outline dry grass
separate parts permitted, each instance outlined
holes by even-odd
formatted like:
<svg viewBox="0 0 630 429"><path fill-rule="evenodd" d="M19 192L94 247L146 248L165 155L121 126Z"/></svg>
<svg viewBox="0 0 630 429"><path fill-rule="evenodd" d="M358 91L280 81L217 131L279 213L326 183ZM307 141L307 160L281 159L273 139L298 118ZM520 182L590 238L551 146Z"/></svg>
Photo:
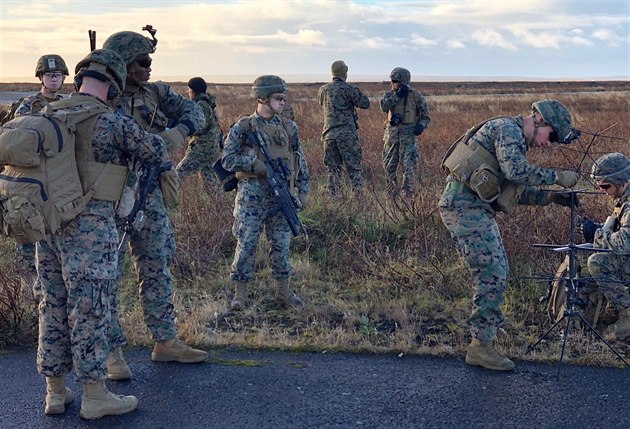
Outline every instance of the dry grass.
<svg viewBox="0 0 630 429"><path fill-rule="evenodd" d="M176 230L178 250L173 266L180 333L189 341L204 346L241 345L251 347L403 353L461 354L469 338L466 326L472 293L468 274L437 214L436 206L445 178L439 167L444 151L453 140L475 123L494 115L527 113L533 101L549 97L558 98L572 109L578 128L595 131L614 125L606 134L623 140L598 138L590 149L591 158L611 150L628 152L630 98L628 82L515 82L511 83L421 83L412 85L427 95L433 122L420 140L420 188L414 200L397 204L386 197L381 155L384 115L377 106L387 83L363 83L358 85L371 97L371 109L359 112L367 193L355 198L346 190L343 199L331 199L325 190L326 178L321 141L321 111L315 99L319 84L290 84L289 99L294 108L312 176L312 196L310 206L301 216L309 231L309 239L292 240L292 262L295 269L292 286L307 304L300 310L279 309L273 302L271 273L266 258L268 247L264 240L258 252L257 275L251 286L252 307L238 314L228 311L231 290L229 271L235 242L231 234L233 194L206 193L198 177L184 181L180 210L171 216ZM561 257L548 251L532 249L534 243L565 243L568 239L568 210L558 207L522 208L511 217L498 216L512 268L504 309L509 322L507 332L532 342L550 326L538 297L545 293L548 285L520 278L535 273L553 273ZM224 131L242 114L249 114L254 108L247 85L210 85L208 90L217 96L219 113ZM133 271L129 269L121 290L121 311L131 344L150 343L136 296ZM593 337L577 330L572 332L566 358L579 364L617 365L616 358ZM590 168L592 158L583 159L583 151L590 143L586 135L580 145L531 154L537 164L553 168ZM527 354L509 339L500 341L501 349L514 358L551 361L559 357L559 330L533 352ZM585 196L579 213L602 219L609 210L609 202L601 196ZM6 255L1 265L6 268L12 251L7 239L0 239L0 247ZM184 94L185 84L174 83L174 89ZM615 344L626 354L630 350L626 344ZM173 156L179 161L182 151Z"/></svg>

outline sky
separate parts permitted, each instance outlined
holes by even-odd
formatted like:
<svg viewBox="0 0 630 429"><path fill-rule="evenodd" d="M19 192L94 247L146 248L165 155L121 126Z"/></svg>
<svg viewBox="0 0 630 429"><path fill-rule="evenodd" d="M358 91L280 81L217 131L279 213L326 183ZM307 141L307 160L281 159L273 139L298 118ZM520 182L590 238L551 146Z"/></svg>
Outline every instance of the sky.
<svg viewBox="0 0 630 429"><path fill-rule="evenodd" d="M170 1L162 0L83 0L14 1L2 0L0 4L0 82L35 81L34 71L38 56L49 53L59 53L71 68L89 52L88 30L96 30L98 48L111 33L127 30L142 32L143 25L150 24L157 29L158 49L153 55L152 80L185 80L196 75L213 82L250 82L259 74L277 74L289 81L321 81L330 79L330 64L341 58L349 66L348 81L386 80L394 66L411 70L412 80L512 80L516 78L561 80L630 79L630 0L427 0L405 1L315 0Z"/></svg>

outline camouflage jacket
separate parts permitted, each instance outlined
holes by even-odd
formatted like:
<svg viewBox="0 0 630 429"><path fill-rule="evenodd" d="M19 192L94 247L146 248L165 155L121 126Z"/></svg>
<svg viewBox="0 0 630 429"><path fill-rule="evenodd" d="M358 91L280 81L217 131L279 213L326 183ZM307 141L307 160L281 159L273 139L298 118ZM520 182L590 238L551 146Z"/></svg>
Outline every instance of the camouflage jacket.
<svg viewBox="0 0 630 429"><path fill-rule="evenodd" d="M338 134L357 129L358 125L355 108L368 109L370 104L369 98L356 86L348 83L340 79L334 79L333 81L320 87L318 95L319 103L323 108L324 122L322 133L322 140L336 138Z"/></svg>
<svg viewBox="0 0 630 429"><path fill-rule="evenodd" d="M595 234L594 246L611 249L614 254L623 255L630 255L630 185L628 187L622 196L615 200L615 209L612 215L617 218L612 230L608 230L598 229Z"/></svg>
<svg viewBox="0 0 630 429"><path fill-rule="evenodd" d="M48 104L54 101L62 100L64 97L58 93L53 101L43 96L41 92L37 93L22 99L21 102L16 109L14 115L15 117L37 112L44 108Z"/></svg>
<svg viewBox="0 0 630 429"><path fill-rule="evenodd" d="M189 144L207 143L219 145L221 137L221 130L218 116L215 109L216 107L216 96L204 93L194 98L193 101L202 109L205 119L205 126L189 137Z"/></svg>
<svg viewBox="0 0 630 429"><path fill-rule="evenodd" d="M398 91L389 91L385 92L380 102L381 110L388 113L386 125L388 125L392 115L398 112L404 119L401 125L406 126L415 126L416 123L420 123L424 129L428 128L431 120L429 108L425 97L417 91L409 86L408 88L407 103L405 106L404 97L400 96Z"/></svg>
<svg viewBox="0 0 630 429"><path fill-rule="evenodd" d="M182 124L188 131L189 137L205 126L205 119L202 109L194 102L173 91L168 84L161 82L150 82L142 85L128 88L116 101L115 107L116 111L133 117L146 130L152 133L159 133L168 128L172 128Z"/></svg>

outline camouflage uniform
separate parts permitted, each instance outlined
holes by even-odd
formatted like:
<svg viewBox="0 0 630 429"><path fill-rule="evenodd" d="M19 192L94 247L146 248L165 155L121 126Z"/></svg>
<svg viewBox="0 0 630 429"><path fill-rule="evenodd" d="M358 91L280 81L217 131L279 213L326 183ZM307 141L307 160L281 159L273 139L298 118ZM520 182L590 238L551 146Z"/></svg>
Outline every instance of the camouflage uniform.
<svg viewBox="0 0 630 429"><path fill-rule="evenodd" d="M174 235L161 190L157 186L154 191L147 196L144 211L146 219L140 231L131 230L130 235L130 247L139 281L139 292L144 312L144 320L151 333L154 340L160 342L171 340L177 335L173 302L173 278L170 270L170 266L175 249ZM131 116L148 132L159 133L167 128L184 127L190 135L203 127L204 121L203 113L196 103L174 92L170 86L162 82L150 83L134 86L127 82L127 87L122 95L118 99L115 107L117 112ZM116 310L112 318L111 346L115 349L127 343ZM122 245L118 260L118 280L124 274L124 257L127 245ZM125 219L116 218L119 231L124 227Z"/></svg>
<svg viewBox="0 0 630 429"><path fill-rule="evenodd" d="M359 191L363 188L362 169L362 154L358 131L358 119L356 115L356 108L368 109L370 103L368 98L357 86L346 83L344 79L335 76L332 81L320 87L318 95L319 103L323 108L324 120L322 139L325 148L324 163L327 167L329 172L329 190L332 195L337 195L341 177L341 170L345 166L354 191Z"/></svg>
<svg viewBox="0 0 630 429"><path fill-rule="evenodd" d="M60 234L37 243L38 263L38 272L43 289L43 297L39 306L40 322L39 327L38 371L48 377L57 377L69 372L74 365L78 379L84 384L106 379L105 361L109 353L108 334L110 319L110 294L115 293L118 235L114 219L114 202L93 199L82 213ZM112 112L100 114L93 132L92 144L95 161L103 163L126 164L127 157L135 157L145 162L157 162L165 156L164 144L161 138L145 133L132 119ZM73 94L73 98L88 104L103 104L100 100L89 95Z"/></svg>
<svg viewBox="0 0 630 429"><path fill-rule="evenodd" d="M409 78L399 79L408 90L405 97L404 91L390 91L386 92L380 102L381 110L389 114L385 124L384 143L382 158L390 190L394 193L398 192L397 169L402 160L403 170L402 177L403 181L402 188L406 193L414 193L417 180L416 173L419 156L414 129L418 123L423 132L429 125L431 120L428 105L424 96L414 89L408 86L410 82L410 75L408 70L397 68L392 71L392 78L397 70L404 70ZM397 125L392 125L391 119L394 114L401 114L401 122Z"/></svg>
<svg viewBox="0 0 630 429"><path fill-rule="evenodd" d="M473 301L473 311L469 321L473 337L483 341L491 341L495 337L497 328L503 323L504 319L501 308L503 302L509 268L506 254L495 218L495 205L485 202L465 184L457 181L449 175L445 189L439 201L439 212L444 223L456 243L458 250L469 266L475 290ZM480 145L497 159L502 175L514 183L526 185L518 203L530 205L545 205L550 202L548 193L534 186L539 185L556 183L556 172L530 164L527 159L528 146L523 135L523 116L497 118L487 122L471 137L470 141Z"/></svg>
<svg viewBox="0 0 630 429"><path fill-rule="evenodd" d="M261 234L264 228L267 239L271 244L270 256L273 278L278 279L288 278L292 273L289 252L290 240L292 233L283 215L279 212L272 196L268 182L255 177L239 179L234 211L235 220L232 231L238 241L230 276L232 281L248 283L253 277L256 247ZM236 123L230 130L224 145L222 164L226 170L252 172L252 163L257 159L257 152L250 142L242 142L241 138L243 123L249 122L253 131L257 133L264 145L270 148L275 145L292 145L291 151L299 155L299 170L295 179L295 186L299 194L309 194L309 174L305 156L300 145L297 126L294 122L276 115L267 121L256 113Z"/></svg>
<svg viewBox="0 0 630 429"><path fill-rule="evenodd" d="M218 157L222 134L217 113L216 112L216 96L205 93L197 95L193 100L203 111L205 118L205 126L188 139L188 147L184 157L177 166L176 170L180 178L184 178L196 172L200 171L207 183L217 183L218 180L212 168L212 164Z"/></svg>

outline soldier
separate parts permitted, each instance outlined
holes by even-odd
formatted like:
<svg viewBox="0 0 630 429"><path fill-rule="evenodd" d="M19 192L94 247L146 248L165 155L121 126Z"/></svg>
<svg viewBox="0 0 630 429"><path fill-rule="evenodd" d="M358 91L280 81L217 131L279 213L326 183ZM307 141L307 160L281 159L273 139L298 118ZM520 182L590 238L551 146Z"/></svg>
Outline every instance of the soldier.
<svg viewBox="0 0 630 429"><path fill-rule="evenodd" d="M397 169L402 157L403 172L402 177L403 181L402 188L403 192L409 196L415 192L416 180L416 169L420 158L416 144L416 137L420 136L429 125L431 120L428 106L425 97L417 91L409 86L411 79L411 74L407 69L400 67L395 67L390 74L391 84L391 91L386 92L380 102L381 109L388 114L385 124L383 157L383 161L390 195L395 196L399 194L399 188L397 178Z"/></svg>
<svg viewBox="0 0 630 429"><path fill-rule="evenodd" d="M461 255L465 259L471 273L475 291L472 314L468 322L471 327L472 341L467 349L466 364L505 371L515 368L512 361L499 355L492 345L498 328L505 321L501 310L508 274L508 262L495 217L497 210L509 213L516 204L545 205L551 202L566 206L577 203L570 192L559 192L539 189L536 185L549 185L556 184L568 188L575 186L580 176L574 171L556 171L531 165L526 158L529 147L548 148L552 142L569 143L575 138L569 112L563 104L556 100L543 100L533 103L530 116L500 117L483 122L470 130L453 144L445 156L442 165L448 175L446 186L439 202L439 209L442 220L452 236Z"/></svg>
<svg viewBox="0 0 630 429"><path fill-rule="evenodd" d="M263 229L271 246L270 254L272 273L276 283L275 298L280 305L301 305L302 301L289 288L288 284L292 269L289 256L289 250L291 231L287 222L276 206L269 184L265 179L267 172L263 156L255 143L245 138L245 131L254 131L273 159L281 158L285 160L291 172L290 183L291 192L296 192L303 209L307 205L309 189L309 173L305 157L300 144L297 126L294 122L281 116L286 100L287 85L283 79L274 75L265 75L257 78L253 83L252 95L257 102L255 114L241 118L230 130L224 144L222 166L229 171L235 171L239 179L234 211L235 220L232 231L237 241L230 279L235 283L235 293L230 307L235 310L243 310L247 304L248 283L253 278L256 247Z"/></svg>
<svg viewBox="0 0 630 429"><path fill-rule="evenodd" d="M98 193L102 188L115 187L107 181L108 177L101 182L87 208L60 233L37 243L38 271L44 295L39 306L39 326L38 371L46 377L47 391L45 403L45 414L61 414L72 399L72 393L65 385L65 375L74 367L78 380L84 385L80 414L82 418L91 419L130 412L138 406L137 397L116 395L108 391L104 381L107 375L106 362L109 349L108 339L111 293L115 293L115 286L118 236L114 216L115 197L109 198L104 195L120 195L122 188L108 193ZM161 137L148 134L132 119L116 113L110 108L99 114L95 120L80 122L77 126L77 152L91 150L97 163L118 165L126 164L125 158L132 157L142 162L159 162L167 153ZM75 82L77 90L69 99L52 103L51 107L70 110L106 107L106 103L121 92L125 85L126 69L124 62L116 53L106 50L95 50L77 64ZM77 157L80 172L87 168L81 168L81 159ZM124 183L124 173L118 183Z"/></svg>
<svg viewBox="0 0 630 429"><path fill-rule="evenodd" d="M62 95L58 93L69 73L68 69L62 57L56 54L48 54L40 57L36 65L35 76L41 81L41 87L40 91L30 96L22 98L16 108L13 115L15 117L37 112L50 103L57 100L64 99ZM39 301L41 294L41 289L36 281L35 258L35 244L31 243L26 243L20 245L16 244L15 262L20 276L23 283L32 286L35 298Z"/></svg>
<svg viewBox="0 0 630 429"><path fill-rule="evenodd" d="M173 279L170 266L175 247L174 233L170 222L163 192L171 187L164 185L173 179L172 170L160 177L161 189L157 188L147 196L144 209L145 221L141 228L130 232L130 246L139 282L139 293L144 313L144 320L156 343L151 356L153 361L175 361L183 363L203 362L208 357L206 352L189 347L178 338L173 301ZM182 147L186 138L201 129L205 122L202 110L193 102L174 92L169 85L162 82L149 83L152 60L150 56L155 50L157 41L151 32L153 40L131 31L122 31L114 34L105 40L103 47L117 52L127 64L127 78L124 92L119 98L115 108L120 112L131 116L148 132L161 134L171 151ZM115 380L129 379L133 374L124 359L121 347L127 343L116 311L113 317L110 341L113 350L108 359L108 378ZM120 247L118 281L123 275L125 246ZM119 230L124 226L124 219L117 219ZM174 195L170 197L175 203L178 197Z"/></svg>
<svg viewBox="0 0 630 429"><path fill-rule="evenodd" d="M218 157L222 135L218 116L216 112L216 96L206 93L207 85L204 79L200 77L193 77L188 82L188 97L200 106L205 116L205 126L188 139L188 147L184 157L177 166L176 170L180 178L189 177L192 173L199 172L205 180L206 184L217 184L218 180L212 168L212 164Z"/></svg>
<svg viewBox="0 0 630 429"><path fill-rule="evenodd" d="M341 171L344 166L350 179L354 193L363 190L362 167L362 154L358 131L358 117L355 108L368 109L370 103L368 98L357 86L346 83L348 67L341 59L332 63L331 69L333 78L331 82L320 87L318 95L319 103L323 108L324 120L322 139L325 148L324 163L327 167L329 172L329 190L332 196L338 195L341 176Z"/></svg>
<svg viewBox="0 0 630 429"><path fill-rule="evenodd" d="M606 332L621 340L630 337L630 296L626 288L626 281L630 275L630 203L630 159L621 153L609 153L596 160L592 167L591 177L597 181L597 185L610 197L614 200L614 207L613 214L609 216L604 224L598 224L587 218L583 219L580 223L580 227L587 242L592 242L597 247L611 250L608 252L593 253L588 259L588 268L591 275L606 298L620 312L617 322L609 327Z"/></svg>

